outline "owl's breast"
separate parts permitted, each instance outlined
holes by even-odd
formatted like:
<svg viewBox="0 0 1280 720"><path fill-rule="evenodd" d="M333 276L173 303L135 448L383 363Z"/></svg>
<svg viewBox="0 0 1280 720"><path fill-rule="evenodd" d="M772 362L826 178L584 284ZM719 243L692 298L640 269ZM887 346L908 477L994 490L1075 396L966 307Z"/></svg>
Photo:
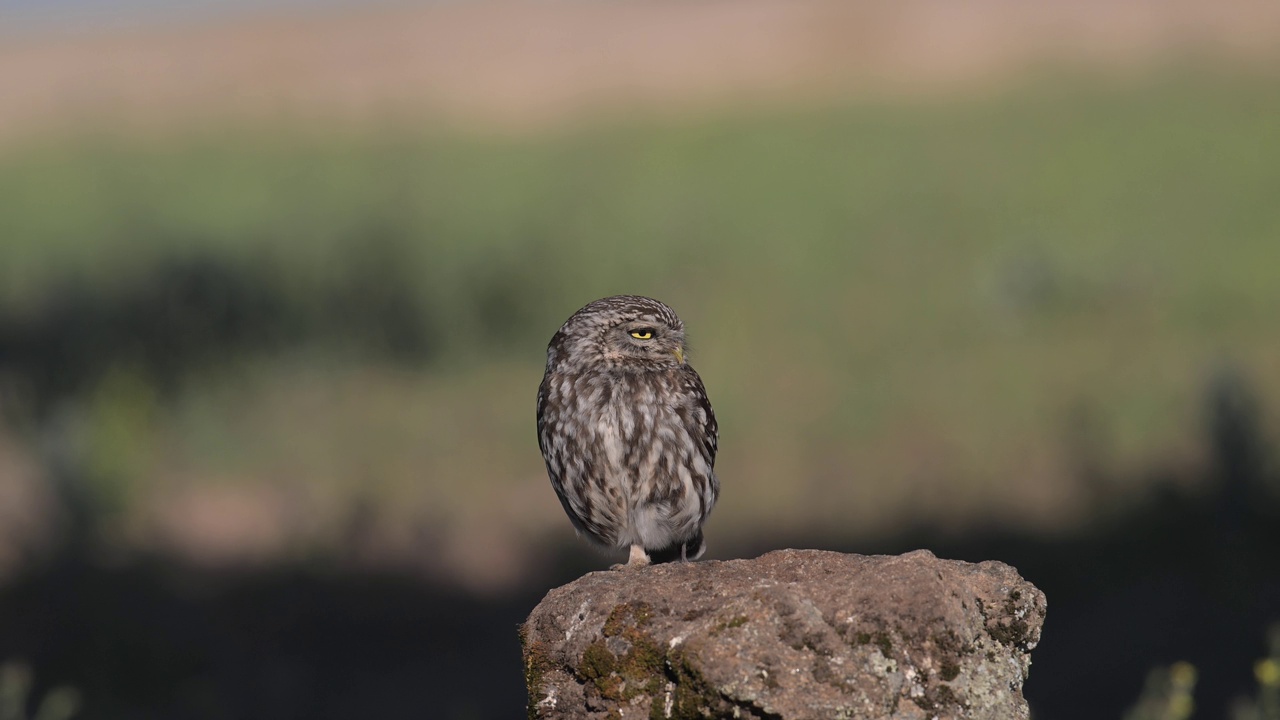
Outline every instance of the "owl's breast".
<svg viewBox="0 0 1280 720"><path fill-rule="evenodd" d="M704 421L705 417L678 385L659 374L627 373L589 373L552 380L547 411L556 410L556 423L594 455L614 469L636 468L647 461L654 462L664 449L671 451L689 440L690 424Z"/></svg>

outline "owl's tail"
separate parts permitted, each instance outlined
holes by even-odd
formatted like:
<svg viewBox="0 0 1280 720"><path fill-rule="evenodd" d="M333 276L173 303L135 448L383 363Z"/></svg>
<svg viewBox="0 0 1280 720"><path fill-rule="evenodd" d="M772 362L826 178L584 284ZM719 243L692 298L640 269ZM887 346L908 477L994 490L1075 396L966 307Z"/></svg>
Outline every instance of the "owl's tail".
<svg viewBox="0 0 1280 720"><path fill-rule="evenodd" d="M702 531L699 528L694 536L685 541L676 543L668 547L656 550L646 549L653 564L678 561L692 561L702 556L707 548Z"/></svg>

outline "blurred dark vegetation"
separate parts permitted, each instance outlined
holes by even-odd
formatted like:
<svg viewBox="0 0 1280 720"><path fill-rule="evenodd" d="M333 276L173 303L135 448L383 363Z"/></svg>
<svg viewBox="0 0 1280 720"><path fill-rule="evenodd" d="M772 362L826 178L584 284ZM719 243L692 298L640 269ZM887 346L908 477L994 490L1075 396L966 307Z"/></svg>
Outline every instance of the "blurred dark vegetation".
<svg viewBox="0 0 1280 720"><path fill-rule="evenodd" d="M1050 598L1050 612L1025 691L1037 718L1116 717L1133 700L1151 666L1187 661L1198 670L1195 718L1229 718L1231 706L1257 689L1252 665L1267 654L1267 628L1280 617L1280 579L1275 560L1280 552L1280 471L1258 424L1259 415L1250 386L1234 372L1224 369L1205 393L1204 433L1214 458L1205 475L1190 485L1159 470L1148 479L1151 492L1143 501L1120 510L1100 508L1098 514L1069 533L1052 537L992 528L956 537L923 528L889 540L880 548L893 553L909 547L929 547L940 555L975 561L996 557L1015 566ZM1099 482L1115 482L1116 478L1094 478Z"/></svg>
<svg viewBox="0 0 1280 720"><path fill-rule="evenodd" d="M12 418L44 422L59 402L84 396L101 383L113 368L129 367L167 397L178 391L181 379L194 372L210 371L247 353L279 353L287 348L318 344L331 351L357 349L378 357L418 365L429 357L428 327L392 249L377 245L362 252L341 280L324 287L289 293L282 268L263 264L237 266L215 257L164 258L115 294L67 281L53 288L38 313L0 318L1 363L10 381L7 406Z"/></svg>
<svg viewBox="0 0 1280 720"><path fill-rule="evenodd" d="M547 546L555 568L535 582L497 597L477 597L436 581L343 567L342 558L326 557L250 570L205 571L162 556L137 558L123 565L96 563L87 548L68 548L12 579L0 594L0 649L35 666L41 679L32 701L52 684L69 684L83 695L85 718L334 718L373 714L383 717L505 718L519 711L524 693L515 628L546 590L601 566L600 559L574 547ZM1145 500L1054 536L989 527L956 535L921 526L860 542L827 533L768 538L741 549L746 556L784 546L895 553L926 546L941 556L978 561L997 558L1013 564L1051 597L1051 611L1025 692L1036 718L1118 717L1134 700L1152 666L1187 661L1197 669L1196 718L1237 718L1227 710L1255 692L1253 663L1267 654L1265 630L1280 614L1280 473L1260 431L1248 386L1227 370L1207 394L1205 433L1215 452L1208 474L1187 491L1184 478L1151 478L1153 491Z"/></svg>
<svg viewBox="0 0 1280 720"><path fill-rule="evenodd" d="M927 547L942 557L1010 562L1048 594L1051 610L1027 690L1038 718L1117 717L1136 697L1151 666L1185 659L1200 668L1199 718L1225 717L1230 698L1249 692L1267 623L1280 619L1280 480L1273 448L1280 340L1274 329L1280 225L1280 85L1270 78L1180 76L1104 89L1066 78L989 100L857 107L503 139L446 134L213 134L180 142L91 138L4 151L0 169L0 407L12 445L30 457L52 502L37 539L11 538L22 558L0 583L0 659L29 661L42 691L66 683L82 692L83 718L509 717L524 704L515 627L546 589L609 562L574 545L535 454L531 406L548 336L582 302L614 292L643 292L669 300L692 326L695 359L722 417L724 498L709 529L713 556L725 559L789 545L884 553ZM280 530L249 563L214 562L181 540L190 521L172 495L228 490L281 489Z"/></svg>

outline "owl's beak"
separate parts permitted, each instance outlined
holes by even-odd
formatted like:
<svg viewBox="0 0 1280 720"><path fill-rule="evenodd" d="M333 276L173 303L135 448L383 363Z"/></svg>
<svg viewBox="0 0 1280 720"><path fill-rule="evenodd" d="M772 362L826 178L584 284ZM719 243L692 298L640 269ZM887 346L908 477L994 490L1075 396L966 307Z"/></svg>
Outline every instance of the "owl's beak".
<svg viewBox="0 0 1280 720"><path fill-rule="evenodd" d="M684 364L684 351L682 347L677 347L673 352L673 354L677 360L678 364Z"/></svg>

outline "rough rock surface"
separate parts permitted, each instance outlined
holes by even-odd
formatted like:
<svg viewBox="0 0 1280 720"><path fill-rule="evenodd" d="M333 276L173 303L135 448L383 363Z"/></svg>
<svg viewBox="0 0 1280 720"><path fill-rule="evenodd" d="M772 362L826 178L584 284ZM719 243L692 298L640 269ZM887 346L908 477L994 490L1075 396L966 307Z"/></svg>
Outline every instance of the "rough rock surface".
<svg viewBox="0 0 1280 720"><path fill-rule="evenodd" d="M531 718L754 718L774 720L852 718L1028 718L1021 690L1047 609L1044 595L1009 566L994 561L977 564L937 559L926 550L898 556L862 556L810 550L783 550L749 560L665 564L648 568L595 572L548 593L521 629Z"/></svg>

